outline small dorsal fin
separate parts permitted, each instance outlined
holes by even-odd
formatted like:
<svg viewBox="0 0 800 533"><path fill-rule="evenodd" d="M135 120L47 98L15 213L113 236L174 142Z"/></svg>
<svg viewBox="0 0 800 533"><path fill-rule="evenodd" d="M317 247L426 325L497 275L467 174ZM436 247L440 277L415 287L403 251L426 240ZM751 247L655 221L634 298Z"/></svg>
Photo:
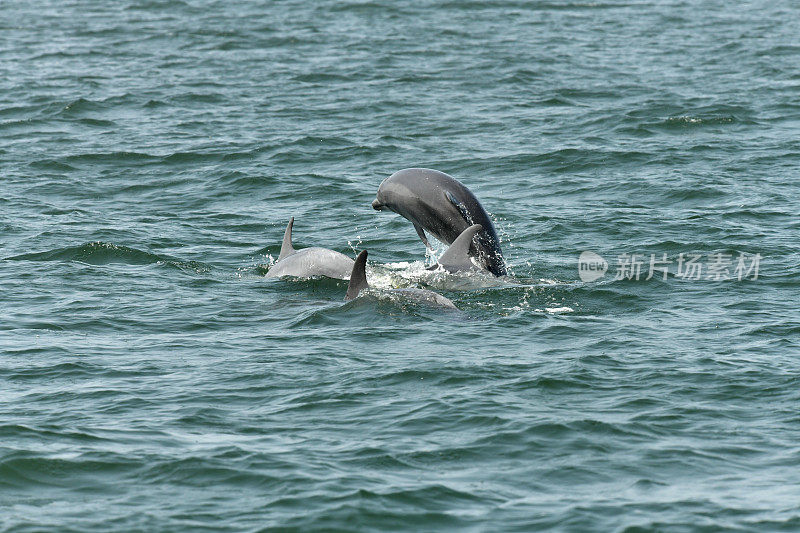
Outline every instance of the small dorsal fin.
<svg viewBox="0 0 800 533"><path fill-rule="evenodd" d="M474 224L463 231L440 258L438 262L447 270L451 272L462 270L470 270L475 268L469 257L469 252L470 246L475 235L484 228L479 224Z"/></svg>
<svg viewBox="0 0 800 533"><path fill-rule="evenodd" d="M345 300L351 300L357 297L361 290L369 288L366 277L365 267L368 254L367 250L363 250L358 256L355 261L351 275Z"/></svg>
<svg viewBox="0 0 800 533"><path fill-rule="evenodd" d="M294 217L291 217L285 231L279 257L279 261L292 254L296 252L292 245L292 232Z"/></svg>

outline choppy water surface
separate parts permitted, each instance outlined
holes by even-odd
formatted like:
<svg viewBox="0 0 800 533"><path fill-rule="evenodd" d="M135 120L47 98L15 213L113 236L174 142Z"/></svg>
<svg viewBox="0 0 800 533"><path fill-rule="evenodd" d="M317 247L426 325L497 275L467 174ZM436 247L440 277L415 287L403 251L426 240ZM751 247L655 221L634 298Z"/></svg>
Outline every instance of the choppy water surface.
<svg viewBox="0 0 800 533"><path fill-rule="evenodd" d="M800 393L797 180L800 163L800 7L792 1L546 2L192 2L3 2L0 13L0 527L13 531L338 529L411 530L795 530L800 528ZM441 169L469 185L496 221L514 278L497 282L427 273L423 246L407 220L369 208L381 179L410 165ZM344 304L344 281L265 279L291 215L297 247L326 246L351 255L369 249L371 278L378 287L422 286L437 289L461 309L453 314L376 293ZM761 254L758 279L716 281L670 275L644 280L651 253L676 261L680 253L703 256ZM578 279L577 256L588 249L610 262L607 275L594 283ZM642 280L613 279L620 253L645 257Z"/></svg>

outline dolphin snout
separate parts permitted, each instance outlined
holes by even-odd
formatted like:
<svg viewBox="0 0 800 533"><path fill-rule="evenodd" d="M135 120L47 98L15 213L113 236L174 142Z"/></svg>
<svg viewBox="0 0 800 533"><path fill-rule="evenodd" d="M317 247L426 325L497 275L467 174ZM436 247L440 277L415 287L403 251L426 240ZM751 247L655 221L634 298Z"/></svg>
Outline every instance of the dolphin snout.
<svg viewBox="0 0 800 533"><path fill-rule="evenodd" d="M372 208L379 211L384 209L384 205L376 198L372 203Z"/></svg>

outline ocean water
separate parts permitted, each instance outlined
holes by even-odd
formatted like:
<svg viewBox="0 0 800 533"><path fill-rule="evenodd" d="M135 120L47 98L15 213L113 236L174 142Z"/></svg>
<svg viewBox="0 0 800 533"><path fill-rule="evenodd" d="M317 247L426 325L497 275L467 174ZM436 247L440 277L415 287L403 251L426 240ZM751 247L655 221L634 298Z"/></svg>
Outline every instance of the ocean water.
<svg viewBox="0 0 800 533"><path fill-rule="evenodd" d="M735 531L800 529L800 259L797 188L800 164L800 5L792 1L386 1L252 2L128 0L87 2L9 0L0 4L0 529L7 531L207 531L308 530L505 531ZM501 280L427 272L431 261L408 220L369 207L380 181L399 169L417 166L441 169L468 185L494 218L512 275ZM368 248L373 293L345 304L345 281L267 279L289 217L295 216L295 247L324 246L351 255ZM460 311L447 312L393 297L382 288L429 287L452 299ZM585 250L601 255L609 270L593 282L581 279L577 259ZM667 255L667 275L649 267Z"/></svg>

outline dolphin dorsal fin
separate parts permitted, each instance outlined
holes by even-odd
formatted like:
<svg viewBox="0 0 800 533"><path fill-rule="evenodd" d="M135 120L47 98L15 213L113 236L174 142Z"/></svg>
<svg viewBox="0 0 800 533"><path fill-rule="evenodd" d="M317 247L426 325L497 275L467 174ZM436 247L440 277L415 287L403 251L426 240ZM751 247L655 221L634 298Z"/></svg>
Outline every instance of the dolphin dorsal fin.
<svg viewBox="0 0 800 533"><path fill-rule="evenodd" d="M363 250L356 259L354 265L351 275L345 300L351 300L357 297L362 290L369 288L366 277L365 267L368 254L367 250Z"/></svg>
<svg viewBox="0 0 800 533"><path fill-rule="evenodd" d="M475 268L469 257L469 252L470 246L475 235L484 228L479 224L474 224L463 231L440 258L438 262L448 271L469 270Z"/></svg>
<svg viewBox="0 0 800 533"><path fill-rule="evenodd" d="M292 245L292 232L294 217L291 217L285 231L279 257L279 261L292 254L296 252Z"/></svg>

